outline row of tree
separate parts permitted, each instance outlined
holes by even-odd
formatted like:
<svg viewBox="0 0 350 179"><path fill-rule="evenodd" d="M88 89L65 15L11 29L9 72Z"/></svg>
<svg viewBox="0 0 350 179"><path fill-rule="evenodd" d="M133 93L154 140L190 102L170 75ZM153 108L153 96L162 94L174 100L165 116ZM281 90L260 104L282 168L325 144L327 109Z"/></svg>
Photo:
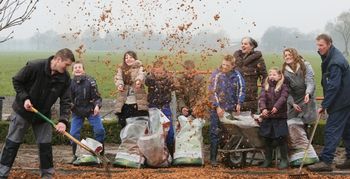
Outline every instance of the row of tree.
<svg viewBox="0 0 350 179"><path fill-rule="evenodd" d="M297 29L293 28L277 27L270 27L264 34L261 39L261 46L264 50L276 52L281 51L285 47L294 47L303 51L315 51L315 38L320 32L309 33L309 34L302 33ZM344 54L349 57L350 28L350 9L349 11L343 12L334 20L327 23L325 27L324 31L332 36L334 44L340 49L342 49Z"/></svg>
<svg viewBox="0 0 350 179"><path fill-rule="evenodd" d="M140 50L152 50L154 51L166 49L170 51L174 50L199 51L205 50L214 52L219 51L226 51L238 48L239 44L239 40L230 40L226 32L221 31L216 33L203 31L195 34L188 33L180 29L171 34L156 33L151 31L136 32L125 30L118 32L109 32L103 37L92 28L83 32L78 32L67 34L57 34L57 32L49 31L42 33L38 31L35 35L28 39L18 40L11 39L13 32L9 31L13 26L21 25L25 21L29 19L31 14L35 10L38 0L27 1L25 0L5 0L0 2L0 36L0 51L12 51L16 50L35 51L50 51L55 50L63 46L71 48L81 47L83 44L85 49L91 50L102 51L133 49ZM318 32L306 34L294 28L276 27L269 27L260 39L260 49L269 52L280 52L286 47L294 47L304 52L315 51L315 47L314 42ZM349 56L350 28L350 10L340 14L336 19L328 23L324 30L332 36L334 42L339 49L343 49L345 55Z"/></svg>
<svg viewBox="0 0 350 179"><path fill-rule="evenodd" d="M129 49L158 51L159 50L178 50L185 49L189 51L198 51L206 49L214 52L226 49L229 45L228 35L224 32L202 32L192 35L179 33L175 38L174 34L165 35L159 34L146 35L146 32L136 32L132 33L124 31L122 33L118 32L110 32L102 37L98 35L95 32L88 30L78 34L77 33L65 34L59 34L54 31L49 31L42 33L37 32L35 35L27 39L13 39L0 44L0 51L51 51L63 47L73 48L73 49L83 45L84 49L96 51L108 51Z"/></svg>
<svg viewBox="0 0 350 179"><path fill-rule="evenodd" d="M64 46L71 48L76 48L83 44L85 49L96 51L108 51L128 49L147 50L155 51L174 48L167 43L172 40L178 44L173 44L173 46L191 51L197 51L205 49L211 49L214 51L238 49L239 43L239 39L229 41L228 35L224 32L212 33L201 32L190 37L181 36L181 39L169 39L169 37L164 35L158 34L150 36L144 36L145 32L141 32L130 34L127 36L122 36L117 32L110 32L103 37L92 35L92 31L85 31L77 37L75 34L59 34L54 31L49 31L41 33L37 32L35 35L28 39L23 39L19 40L15 39L0 43L0 51L53 51ZM305 34L294 28L278 27L273 26L267 29L259 41L259 49L268 52L280 52L286 47L294 47L304 52L315 52L315 38L319 32ZM336 25L333 23L329 23L326 27L327 32L330 33L336 46L344 51L344 54L349 55L349 41L350 33L341 30L340 25Z"/></svg>

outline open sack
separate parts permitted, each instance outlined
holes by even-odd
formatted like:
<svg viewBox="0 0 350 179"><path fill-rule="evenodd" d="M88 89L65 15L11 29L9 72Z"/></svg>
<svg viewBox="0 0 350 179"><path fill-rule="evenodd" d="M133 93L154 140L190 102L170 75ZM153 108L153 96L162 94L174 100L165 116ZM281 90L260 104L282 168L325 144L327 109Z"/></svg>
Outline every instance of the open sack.
<svg viewBox="0 0 350 179"><path fill-rule="evenodd" d="M147 133L148 129L148 116L144 116L140 117L136 117L128 118L126 119L127 125L122 129L120 133L121 143L119 147L118 148L115 159L113 163L113 166L125 167L136 168L140 168L144 166L144 163L145 159L140 151L139 147L137 144L137 142L141 136L143 136Z"/></svg>
<svg viewBox="0 0 350 179"><path fill-rule="evenodd" d="M87 166L100 164L101 162L98 158L78 145L77 147L77 151L76 156L77 154L77 158L73 163L73 165L80 166ZM94 151L98 153L100 153L103 149L103 144L91 138L85 138L87 139L82 139L81 142L82 143L87 146Z"/></svg>
<svg viewBox="0 0 350 179"><path fill-rule="evenodd" d="M200 166L204 165L203 144L202 128L203 128L205 121L200 118L193 118L192 116L186 117L182 115L178 117L176 129L177 133L175 139L175 151L174 156L173 165L189 165Z"/></svg>
<svg viewBox="0 0 350 179"><path fill-rule="evenodd" d="M289 160L291 166L295 167L300 166L304 156L305 149L306 149L309 142L309 139L308 139L305 131L303 122L298 118L288 119L289 139L289 147L290 151ZM308 150L307 149L307 154L306 158L304 162L304 165L308 165L313 164L319 161L319 159L312 145L311 144Z"/></svg>
<svg viewBox="0 0 350 179"><path fill-rule="evenodd" d="M140 137L137 143L139 147L140 151L146 159L147 166L156 167L166 167L170 166L171 162L171 158L168 151L166 147L165 141L170 125L170 121L159 109L155 108L149 108L149 129L148 134Z"/></svg>

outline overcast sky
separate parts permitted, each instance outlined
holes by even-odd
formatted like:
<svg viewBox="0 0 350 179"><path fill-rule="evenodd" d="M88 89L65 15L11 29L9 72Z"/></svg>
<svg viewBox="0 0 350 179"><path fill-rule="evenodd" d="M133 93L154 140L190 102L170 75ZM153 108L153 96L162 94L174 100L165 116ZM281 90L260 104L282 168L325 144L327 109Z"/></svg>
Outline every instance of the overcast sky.
<svg viewBox="0 0 350 179"><path fill-rule="evenodd" d="M281 26L285 27L296 28L305 33L314 32L322 32L326 23L334 19L342 12L350 9L350 0L250 0L222 0L218 1L214 0L177 0L135 0L114 1L106 0L81 0L72 2L67 0L43 0L38 2L38 6L31 19L27 21L22 25L11 29L15 31L14 35L16 39L21 38L27 38L38 32L44 32L48 30L52 30L62 33L76 32L83 31L88 28L98 29L100 27L106 31L113 31L134 28L134 31L140 31L146 29L152 29L156 32L168 32L173 27L175 30L179 25L192 23L188 30L194 33L205 30L224 31L232 38L240 38L248 35L256 38L260 38L268 27L273 26ZM105 19L100 18L104 11L107 16ZM0 32L0 36L5 36L4 32ZM218 15L216 21L214 15Z"/></svg>

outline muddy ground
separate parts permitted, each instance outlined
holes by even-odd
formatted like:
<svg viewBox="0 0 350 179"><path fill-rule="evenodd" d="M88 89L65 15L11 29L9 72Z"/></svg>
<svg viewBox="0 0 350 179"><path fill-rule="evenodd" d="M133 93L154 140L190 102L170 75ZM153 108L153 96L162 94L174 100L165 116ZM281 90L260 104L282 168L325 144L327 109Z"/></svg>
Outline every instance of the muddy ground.
<svg viewBox="0 0 350 179"><path fill-rule="evenodd" d="M70 146L64 145L53 146L54 163L56 171L55 178L103 178L160 178L239 178L289 178L289 174L295 174L298 169L279 170L274 168L266 169L262 169L258 167L248 167L241 169L233 169L222 166L218 168L212 168L208 163L208 152L209 146L205 146L206 165L203 167L176 167L152 169L137 169L109 168L110 172L108 174L103 166L91 167L75 166L67 164L71 159L71 150ZM23 144L20 149L9 178L39 178L39 172L38 151L36 145L29 145ZM332 173L321 173L317 174L304 171L311 178L350 178L350 170L346 171L341 171L337 170ZM115 144L106 144L106 153L108 157L112 159L116 153L117 147ZM338 148L335 162L338 163L344 159L344 148ZM317 152L322 147L316 146Z"/></svg>

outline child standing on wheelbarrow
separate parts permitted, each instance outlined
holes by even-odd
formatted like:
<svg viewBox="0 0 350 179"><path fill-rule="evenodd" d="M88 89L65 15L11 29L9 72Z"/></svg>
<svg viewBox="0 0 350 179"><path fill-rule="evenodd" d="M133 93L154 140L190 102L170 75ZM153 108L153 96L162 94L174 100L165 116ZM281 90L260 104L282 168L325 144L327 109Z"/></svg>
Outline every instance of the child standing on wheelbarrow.
<svg viewBox="0 0 350 179"><path fill-rule="evenodd" d="M259 107L261 111L261 116L262 120L260 126L260 135L265 138L266 148L265 162L260 166L266 168L271 167L272 161L272 156L273 150L277 144L280 150L281 158L278 168L283 169L288 168L288 151L287 138L288 134L287 117L287 108L288 88L284 81L284 77L281 71L277 68L271 68L269 71L268 77L262 87L261 95L259 101Z"/></svg>
<svg viewBox="0 0 350 179"><path fill-rule="evenodd" d="M233 111L240 112L240 108L244 101L245 95L245 82L242 76L238 71L234 69L235 65L235 59L232 55L228 55L224 57L224 58L220 67L213 72L210 79L209 94L209 99L211 103L210 116L210 143L211 141L210 150L210 162L213 167L218 167L217 158L219 139L219 125L220 123L219 118L223 117L225 112L232 113Z"/></svg>

